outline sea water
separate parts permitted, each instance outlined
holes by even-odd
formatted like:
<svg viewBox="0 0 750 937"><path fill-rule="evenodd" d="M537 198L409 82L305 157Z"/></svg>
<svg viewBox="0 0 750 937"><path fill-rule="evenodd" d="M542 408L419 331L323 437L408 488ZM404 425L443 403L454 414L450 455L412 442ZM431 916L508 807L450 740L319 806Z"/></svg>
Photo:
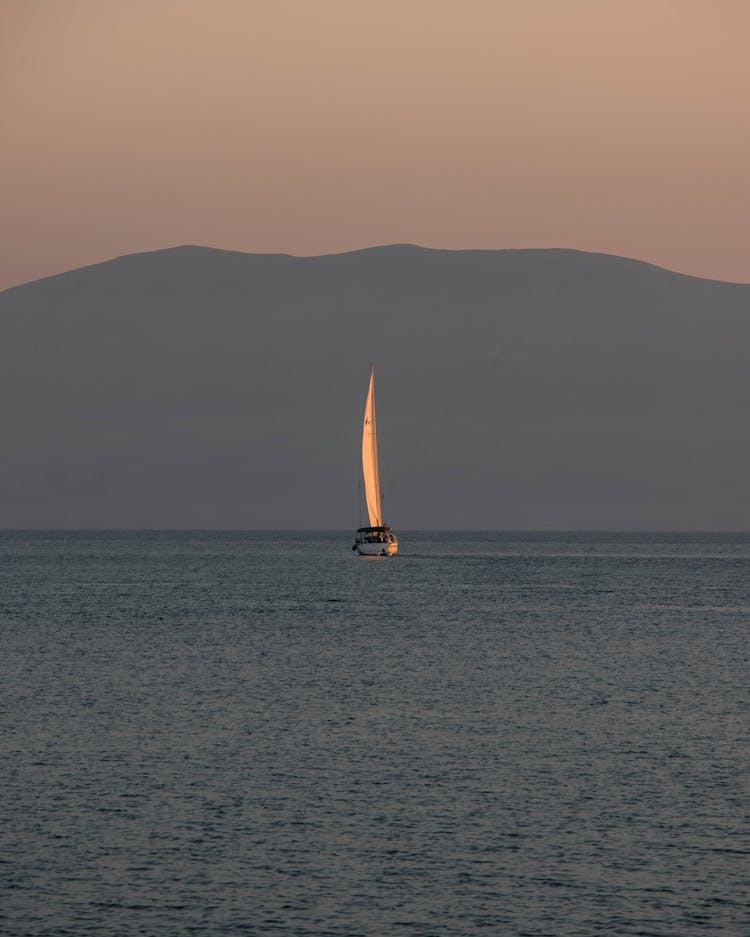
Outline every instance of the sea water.
<svg viewBox="0 0 750 937"><path fill-rule="evenodd" d="M0 932L4 935L421 935L750 935L749 703L750 535L402 533L397 559L366 559L351 553L352 533L140 532L0 533L0 714L3 744L0 772Z"/></svg>

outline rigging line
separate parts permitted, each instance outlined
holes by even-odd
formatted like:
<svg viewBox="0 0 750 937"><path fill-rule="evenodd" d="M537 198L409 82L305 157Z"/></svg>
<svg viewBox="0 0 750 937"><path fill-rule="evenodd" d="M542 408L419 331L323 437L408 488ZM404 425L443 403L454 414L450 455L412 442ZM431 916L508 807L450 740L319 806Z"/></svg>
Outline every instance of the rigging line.
<svg viewBox="0 0 750 937"><path fill-rule="evenodd" d="M358 469L357 474L358 481L357 490L357 507L358 527L362 527L362 494L361 490L362 482L362 476L360 471Z"/></svg>

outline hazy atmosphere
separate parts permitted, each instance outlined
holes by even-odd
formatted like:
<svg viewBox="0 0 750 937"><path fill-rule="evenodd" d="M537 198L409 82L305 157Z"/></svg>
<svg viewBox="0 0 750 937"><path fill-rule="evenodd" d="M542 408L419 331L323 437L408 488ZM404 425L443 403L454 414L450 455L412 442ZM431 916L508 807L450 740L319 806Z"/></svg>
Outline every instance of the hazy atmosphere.
<svg viewBox="0 0 750 937"><path fill-rule="evenodd" d="M748 675L750 480L750 0L0 0L0 585L0 934L4 937L480 937L738 937L749 934Z"/></svg>
<svg viewBox="0 0 750 937"><path fill-rule="evenodd" d="M679 275L631 260L571 251L452 252L393 246L309 259L225 252L193 247L137 254L5 291L1 296L0 417L5 443L0 514L9 527L344 528L356 526L362 416L370 360L377 362L378 427L386 520L406 529L750 529L747 348L750 344L750 285L725 284Z"/></svg>
<svg viewBox="0 0 750 937"><path fill-rule="evenodd" d="M646 0L544 2L404 0L280 0L276 2L168 0L0 0L0 85L4 139L0 153L0 202L3 206L0 288L130 252L190 243L235 250L313 255L400 241L442 248L565 247L631 256L692 275L749 282L750 134L748 119L750 4L736 1Z"/></svg>

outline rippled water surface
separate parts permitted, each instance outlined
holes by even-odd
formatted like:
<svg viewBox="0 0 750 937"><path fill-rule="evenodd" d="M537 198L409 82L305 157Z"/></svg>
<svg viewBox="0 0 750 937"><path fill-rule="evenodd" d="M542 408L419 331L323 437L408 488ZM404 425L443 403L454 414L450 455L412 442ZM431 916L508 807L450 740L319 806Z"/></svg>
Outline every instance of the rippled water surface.
<svg viewBox="0 0 750 937"><path fill-rule="evenodd" d="M355 558L350 533L22 533L0 532L0 714L3 742L0 766L0 932L4 935L446 935L749 935L750 931L749 703L750 537L741 535L403 534L397 559Z"/></svg>

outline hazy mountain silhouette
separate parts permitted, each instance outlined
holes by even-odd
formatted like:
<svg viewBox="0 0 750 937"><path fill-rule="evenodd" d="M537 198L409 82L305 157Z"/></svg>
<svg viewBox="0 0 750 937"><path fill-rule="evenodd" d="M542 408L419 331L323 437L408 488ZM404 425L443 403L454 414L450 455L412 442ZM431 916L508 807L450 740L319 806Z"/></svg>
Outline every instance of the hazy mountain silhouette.
<svg viewBox="0 0 750 937"><path fill-rule="evenodd" d="M392 246L316 258L241 254L191 246L131 255L8 290L0 295L0 422L3 444L0 526L220 527L352 527L356 521L360 431L369 364L374 359L386 518L399 528L750 528L748 413L750 409L750 286L691 278L628 259L564 250L444 251Z"/></svg>

